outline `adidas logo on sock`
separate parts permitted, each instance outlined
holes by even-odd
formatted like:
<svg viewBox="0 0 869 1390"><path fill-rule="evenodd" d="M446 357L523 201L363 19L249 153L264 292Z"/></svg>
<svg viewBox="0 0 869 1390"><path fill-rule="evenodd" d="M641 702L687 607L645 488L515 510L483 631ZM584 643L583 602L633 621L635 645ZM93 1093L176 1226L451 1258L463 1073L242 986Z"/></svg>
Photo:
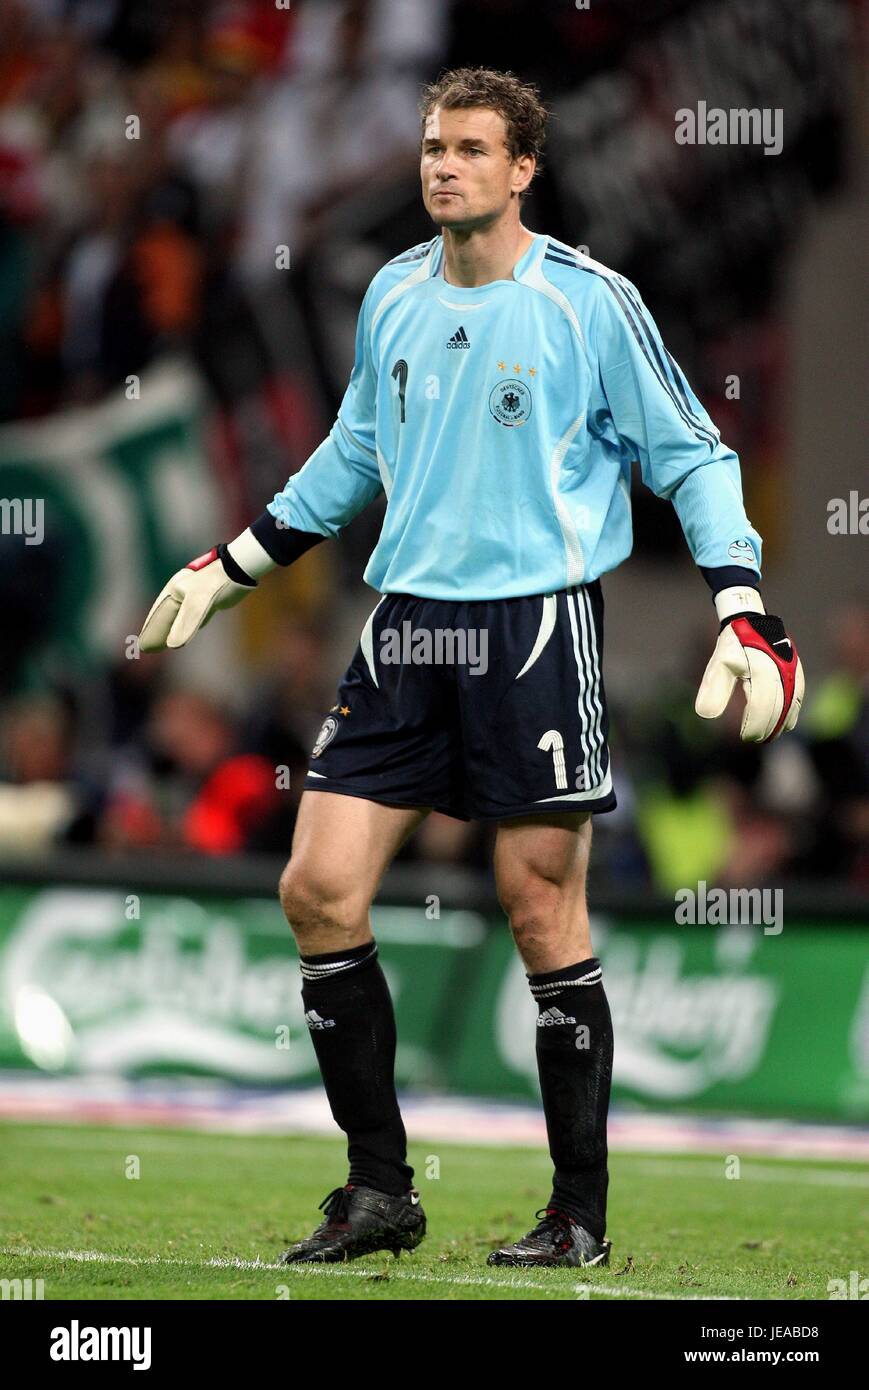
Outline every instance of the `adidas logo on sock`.
<svg viewBox="0 0 869 1390"><path fill-rule="evenodd" d="M567 1016L560 1010L556 1007L552 1007L539 1015L537 1019L537 1027L543 1027L557 1025L576 1024L575 1018L571 1016Z"/></svg>
<svg viewBox="0 0 869 1390"><path fill-rule="evenodd" d="M469 349L470 343L463 327L460 327L452 337L446 343L447 348L454 349Z"/></svg>
<svg viewBox="0 0 869 1390"><path fill-rule="evenodd" d="M318 1014L316 1010L312 1009L305 1013L305 1021L309 1029L322 1029L334 1027L336 1023L334 1019L325 1020Z"/></svg>

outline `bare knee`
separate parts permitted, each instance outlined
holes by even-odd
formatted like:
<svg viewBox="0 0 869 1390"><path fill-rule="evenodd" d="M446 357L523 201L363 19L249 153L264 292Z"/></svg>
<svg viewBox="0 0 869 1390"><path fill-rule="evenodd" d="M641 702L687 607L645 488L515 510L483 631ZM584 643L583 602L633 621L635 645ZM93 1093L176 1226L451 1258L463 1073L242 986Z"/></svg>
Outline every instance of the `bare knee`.
<svg viewBox="0 0 869 1390"><path fill-rule="evenodd" d="M579 958L576 952L589 954L590 937L585 899L585 883L591 837L591 816L578 813L552 818L541 824L518 820L499 827L495 850L495 874L499 903L509 919L515 942L527 967L534 972L554 969Z"/></svg>
<svg viewBox="0 0 869 1390"><path fill-rule="evenodd" d="M331 894L326 884L314 882L301 863L291 859L281 874L278 887L278 895L289 924L295 933L303 933L319 922L334 919L334 908L330 901Z"/></svg>
<svg viewBox="0 0 869 1390"><path fill-rule="evenodd" d="M331 881L315 875L306 867L303 860L290 859L281 876L278 888L280 902L300 949L314 953L351 947L369 937L368 906L357 894L348 893L338 881Z"/></svg>
<svg viewBox="0 0 869 1390"><path fill-rule="evenodd" d="M509 921L514 942L527 969L532 973L557 969L592 955L589 923L582 881L571 881L567 884L546 877L532 870L525 869L520 873L511 874L499 887L499 899Z"/></svg>
<svg viewBox="0 0 869 1390"><path fill-rule="evenodd" d="M498 886L499 902L509 921L512 933L518 947L523 951L549 936L560 914L562 891L560 886L532 871L528 870L500 882Z"/></svg>

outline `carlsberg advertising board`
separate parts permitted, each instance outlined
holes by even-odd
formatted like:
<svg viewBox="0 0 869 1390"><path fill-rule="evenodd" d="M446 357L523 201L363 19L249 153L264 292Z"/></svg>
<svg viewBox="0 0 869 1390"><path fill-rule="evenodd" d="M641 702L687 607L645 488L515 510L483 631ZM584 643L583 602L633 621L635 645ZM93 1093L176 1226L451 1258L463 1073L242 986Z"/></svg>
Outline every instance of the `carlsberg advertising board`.
<svg viewBox="0 0 869 1390"><path fill-rule="evenodd" d="M301 1003L298 963L292 938L275 899L149 892L138 895L107 887L22 887L0 888L0 1066L47 1074L206 1075L270 1087L314 1082L319 1076ZM637 920L617 912L592 919L594 946L601 959L615 1030L614 1100L665 1110L737 1111L859 1121L869 1118L869 968L861 928L816 920L791 921L775 936L752 927L680 926L665 918ZM374 907L372 920L398 1015L398 1085L527 1100L538 1095L535 1054L536 1009L504 919L493 913L443 910L433 918L424 903Z"/></svg>

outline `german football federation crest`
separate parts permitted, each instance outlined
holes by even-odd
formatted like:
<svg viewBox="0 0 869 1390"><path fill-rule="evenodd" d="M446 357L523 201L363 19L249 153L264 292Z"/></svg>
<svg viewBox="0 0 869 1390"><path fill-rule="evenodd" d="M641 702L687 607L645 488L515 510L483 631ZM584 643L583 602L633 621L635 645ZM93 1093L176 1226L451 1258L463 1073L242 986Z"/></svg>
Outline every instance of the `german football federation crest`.
<svg viewBox="0 0 869 1390"><path fill-rule="evenodd" d="M320 756L328 744L330 743L338 729L338 722L333 716L329 715L324 721L317 736L312 752L311 756L316 758Z"/></svg>
<svg viewBox="0 0 869 1390"><path fill-rule="evenodd" d="M750 542L743 538L733 541L728 548L728 557L738 563L753 567L756 567L757 562L754 550Z"/></svg>
<svg viewBox="0 0 869 1390"><path fill-rule="evenodd" d="M531 414L532 404L531 392L521 380L509 379L497 383L490 394L489 407L492 414L500 423L508 427L521 426L527 421Z"/></svg>

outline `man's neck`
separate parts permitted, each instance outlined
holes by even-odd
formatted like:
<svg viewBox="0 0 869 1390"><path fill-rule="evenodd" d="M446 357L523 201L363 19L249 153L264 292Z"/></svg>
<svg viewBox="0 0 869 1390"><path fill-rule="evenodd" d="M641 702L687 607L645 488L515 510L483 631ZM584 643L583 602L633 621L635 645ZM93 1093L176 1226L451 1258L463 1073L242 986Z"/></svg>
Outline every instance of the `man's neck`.
<svg viewBox="0 0 869 1390"><path fill-rule="evenodd" d="M500 234L496 239L484 239L482 232L463 239L443 228L444 252L442 274L446 282L457 287L470 288L480 287L493 281L511 279L514 266L524 256L535 236L519 223L513 232Z"/></svg>

